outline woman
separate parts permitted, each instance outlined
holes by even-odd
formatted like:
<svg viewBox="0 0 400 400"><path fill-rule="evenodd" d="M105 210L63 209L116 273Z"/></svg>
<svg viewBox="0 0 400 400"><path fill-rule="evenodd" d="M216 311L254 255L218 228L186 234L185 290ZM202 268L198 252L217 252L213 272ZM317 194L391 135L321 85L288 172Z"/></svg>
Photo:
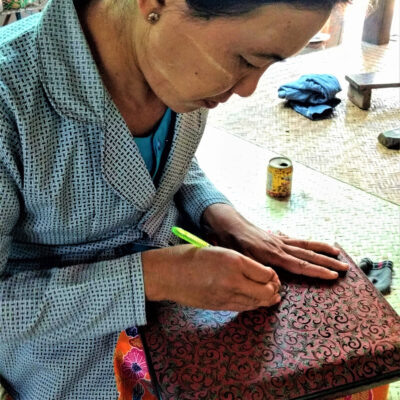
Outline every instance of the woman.
<svg viewBox="0 0 400 400"><path fill-rule="evenodd" d="M322 252L335 256L339 250L326 244L293 239L265 232L246 221L214 187L197 165L194 154L204 129L206 110L228 100L231 95L251 96L260 78L270 65L299 51L324 24L335 1L305 0L274 2L265 1L145 0L118 0L66 1L51 0L43 12L2 29L0 43L0 260L1 328L0 337L0 376L13 397L23 399L112 399L117 397L113 368L113 352L120 332L130 327L146 324L145 300L171 300L186 305L210 309L243 311L280 302L278 275L268 265L283 268L293 273L334 280L348 266L335 259L317 253ZM202 230L205 226L220 247L196 249L189 245L179 245L169 230L182 217Z"/></svg>

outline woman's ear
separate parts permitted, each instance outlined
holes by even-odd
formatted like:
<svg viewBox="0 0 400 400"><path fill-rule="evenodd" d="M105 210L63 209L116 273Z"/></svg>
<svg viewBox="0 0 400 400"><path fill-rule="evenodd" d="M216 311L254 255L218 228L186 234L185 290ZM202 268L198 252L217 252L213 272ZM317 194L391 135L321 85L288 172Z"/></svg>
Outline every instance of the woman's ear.
<svg viewBox="0 0 400 400"><path fill-rule="evenodd" d="M165 0L136 0L139 11L144 18L147 19L148 15L151 13L156 13L160 14L165 5Z"/></svg>

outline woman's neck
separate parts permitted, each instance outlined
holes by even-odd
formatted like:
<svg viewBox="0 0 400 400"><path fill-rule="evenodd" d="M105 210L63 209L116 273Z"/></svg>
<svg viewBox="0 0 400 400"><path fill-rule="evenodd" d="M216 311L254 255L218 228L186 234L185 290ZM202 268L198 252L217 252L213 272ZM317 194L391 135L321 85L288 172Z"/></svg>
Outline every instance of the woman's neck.
<svg viewBox="0 0 400 400"><path fill-rule="evenodd" d="M78 7L77 9L81 24L92 53L101 75L103 81L113 100L126 122L133 135L138 136L144 136L159 120L165 111L166 107L155 95L147 83L137 62L135 41L139 38L140 33L135 31L135 15L128 23L124 17L120 17L106 6L103 1L92 1L88 6Z"/></svg>

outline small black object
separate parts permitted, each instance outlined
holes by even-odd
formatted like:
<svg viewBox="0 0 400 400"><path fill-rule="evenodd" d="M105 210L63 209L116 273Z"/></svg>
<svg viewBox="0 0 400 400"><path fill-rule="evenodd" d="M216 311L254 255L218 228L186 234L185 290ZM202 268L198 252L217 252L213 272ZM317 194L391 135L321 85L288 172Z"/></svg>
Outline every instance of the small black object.
<svg viewBox="0 0 400 400"><path fill-rule="evenodd" d="M389 149L399 150L400 148L400 128L399 128L392 130L381 133L378 137L378 141L383 145Z"/></svg>
<svg viewBox="0 0 400 400"><path fill-rule="evenodd" d="M393 264L391 260L386 260L378 262L374 262L368 258L363 258L359 264L360 269L362 269L369 279L374 285L382 294L386 294L390 293L391 287L390 289L392 278Z"/></svg>
<svg viewBox="0 0 400 400"><path fill-rule="evenodd" d="M368 258L364 258L360 261L359 265L360 269L367 275L371 270L373 266L373 261Z"/></svg>
<svg viewBox="0 0 400 400"><path fill-rule="evenodd" d="M374 285L382 294L386 294L390 293L391 287L390 289L392 277L393 264L392 261L386 260L377 263L373 263L373 267L368 276L369 279Z"/></svg>

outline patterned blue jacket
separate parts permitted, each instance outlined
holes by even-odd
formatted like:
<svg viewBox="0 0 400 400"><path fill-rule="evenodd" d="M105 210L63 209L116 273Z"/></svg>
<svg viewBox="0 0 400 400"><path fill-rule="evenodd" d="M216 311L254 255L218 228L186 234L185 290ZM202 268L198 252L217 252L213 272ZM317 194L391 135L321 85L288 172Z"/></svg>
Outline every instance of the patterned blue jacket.
<svg viewBox="0 0 400 400"><path fill-rule="evenodd" d="M144 291L140 253L133 253L132 243L163 247L176 243L169 229L184 210L197 225L205 208L214 203L228 201L213 186L198 167L194 154L203 132L206 116L204 110L177 115L174 138L159 184L156 188L137 147L124 121L105 88L82 31L72 0L51 0L44 11L0 29L0 377L15 398L31 400L89 399L115 399L117 395L112 364L114 347L120 331L133 325L146 324Z"/></svg>

